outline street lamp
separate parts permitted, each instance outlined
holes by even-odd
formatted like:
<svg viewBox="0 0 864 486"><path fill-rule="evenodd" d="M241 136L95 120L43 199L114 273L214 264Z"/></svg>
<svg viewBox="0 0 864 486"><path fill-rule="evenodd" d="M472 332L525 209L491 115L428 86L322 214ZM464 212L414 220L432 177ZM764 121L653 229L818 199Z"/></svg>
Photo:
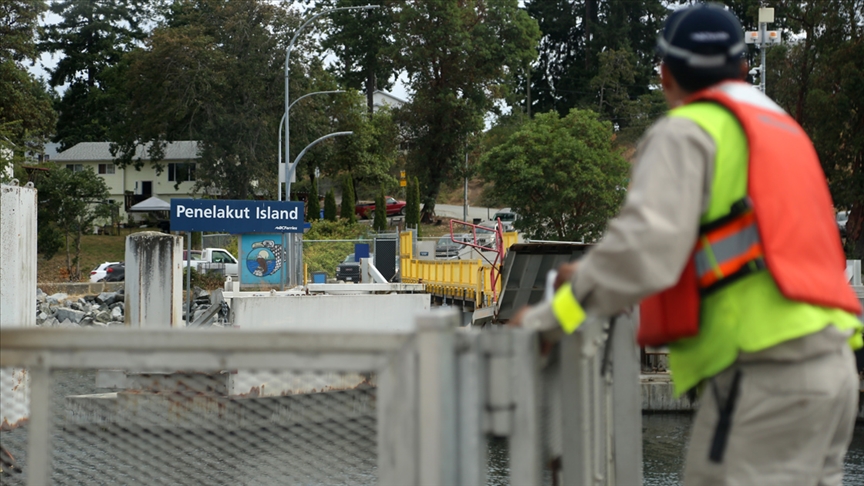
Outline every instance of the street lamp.
<svg viewBox="0 0 864 486"><path fill-rule="evenodd" d="M334 132L323 136L317 139L305 147L296 158L289 169L286 170L286 194L290 194L290 182L293 175L300 160L310 148L322 141L333 137L340 136L352 135L354 131L344 131L342 132Z"/></svg>
<svg viewBox="0 0 864 486"><path fill-rule="evenodd" d="M323 11L314 15L301 24L290 41L286 51L285 72L285 113L287 114L290 110L289 80L290 72L290 54L295 41L305 26L319 17L336 11L347 10L369 10L381 7L378 5L368 5L364 6L340 7ZM286 115L285 122L285 152L286 164L290 159L290 121ZM289 171L285 170L286 178L285 182L286 186L286 200L290 200L289 181Z"/></svg>
<svg viewBox="0 0 864 486"><path fill-rule="evenodd" d="M761 64L758 70L760 77L760 90L766 94L766 81L767 73L765 64L766 62L766 48L768 45L779 44L781 39L779 31L767 31L767 24L774 22L774 8L759 8L758 15L759 31L749 31L745 33L745 42L749 44L758 44L760 48ZM754 74L752 69L749 74Z"/></svg>
<svg viewBox="0 0 864 486"><path fill-rule="evenodd" d="M314 95L324 94L343 93L346 91L342 90L329 90L327 91L321 91L308 93L298 98L291 103L289 107L289 112L283 113L278 130L279 134L278 153L278 164L280 179L277 183L278 189L277 188L278 193L277 200L281 201L282 197L281 195L282 183L281 179L283 178L282 167L282 126L290 112L290 110L296 103L305 98Z"/></svg>

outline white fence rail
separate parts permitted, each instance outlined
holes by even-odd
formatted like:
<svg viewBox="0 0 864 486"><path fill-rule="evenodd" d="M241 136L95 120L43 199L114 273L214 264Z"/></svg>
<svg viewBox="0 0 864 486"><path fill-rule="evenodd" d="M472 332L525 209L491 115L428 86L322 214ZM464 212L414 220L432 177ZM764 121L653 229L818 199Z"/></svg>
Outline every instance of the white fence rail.
<svg viewBox="0 0 864 486"><path fill-rule="evenodd" d="M21 427L0 433L0 444L13 455L23 473L8 472L0 482L14 484L452 484L473 485L496 484L541 485L557 476L558 484L591 485L641 485L641 424L635 323L623 316L614 323L592 321L547 353L542 353L538 335L522 329L462 331L457 314L442 312L418 317L415 333L336 333L258 332L246 330L145 330L0 329L0 368L26 368L30 379L29 421ZM506 438L509 459L505 472L489 470L490 437ZM20 399L2 396L0 407L21 407Z"/></svg>

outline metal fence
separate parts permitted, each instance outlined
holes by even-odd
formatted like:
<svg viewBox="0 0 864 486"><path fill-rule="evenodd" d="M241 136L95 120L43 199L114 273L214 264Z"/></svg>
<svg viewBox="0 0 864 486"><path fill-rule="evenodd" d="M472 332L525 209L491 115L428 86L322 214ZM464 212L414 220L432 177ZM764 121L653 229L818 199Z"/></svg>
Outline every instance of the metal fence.
<svg viewBox="0 0 864 486"><path fill-rule="evenodd" d="M2 484L430 484L499 484L540 485L560 478L559 484L641 484L641 432L637 356L629 319L615 325L593 320L548 353L542 353L537 334L519 329L462 332L454 312L418 316L416 333L337 333L257 332L245 330L136 330L0 329L0 363L5 389L11 368L26 368L29 381L29 422L0 434L0 442L24 473L11 472L5 465ZM20 393L0 395L2 413L26 407Z"/></svg>

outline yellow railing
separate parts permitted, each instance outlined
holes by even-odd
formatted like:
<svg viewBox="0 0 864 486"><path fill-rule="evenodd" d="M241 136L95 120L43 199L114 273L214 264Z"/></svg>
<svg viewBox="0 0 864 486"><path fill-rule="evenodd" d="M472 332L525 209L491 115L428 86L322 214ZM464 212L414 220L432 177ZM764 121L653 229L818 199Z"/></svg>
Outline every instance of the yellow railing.
<svg viewBox="0 0 864 486"><path fill-rule="evenodd" d="M413 258L413 244L411 232L401 232L400 237L400 268L402 283L420 283L425 285L426 292L439 296L474 301L476 308L486 307L492 304L493 295L498 295L501 290L501 283L498 279L494 293L491 282L492 265L479 260L418 260ZM504 233L504 248L508 248L517 241L517 233Z"/></svg>

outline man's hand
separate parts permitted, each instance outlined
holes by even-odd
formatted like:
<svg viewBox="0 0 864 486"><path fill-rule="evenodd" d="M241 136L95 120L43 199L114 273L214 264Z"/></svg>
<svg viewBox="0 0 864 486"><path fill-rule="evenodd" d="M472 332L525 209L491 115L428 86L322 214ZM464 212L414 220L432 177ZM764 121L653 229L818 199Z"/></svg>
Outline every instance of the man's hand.
<svg viewBox="0 0 864 486"><path fill-rule="evenodd" d="M554 284L554 289L556 290L566 283L570 281L575 273L579 262L575 261L574 262L566 263L559 266L557 270L557 275Z"/></svg>
<svg viewBox="0 0 864 486"><path fill-rule="evenodd" d="M525 315L531 306L525 305L516 312L513 317L510 318L507 322L507 327L521 327Z"/></svg>

